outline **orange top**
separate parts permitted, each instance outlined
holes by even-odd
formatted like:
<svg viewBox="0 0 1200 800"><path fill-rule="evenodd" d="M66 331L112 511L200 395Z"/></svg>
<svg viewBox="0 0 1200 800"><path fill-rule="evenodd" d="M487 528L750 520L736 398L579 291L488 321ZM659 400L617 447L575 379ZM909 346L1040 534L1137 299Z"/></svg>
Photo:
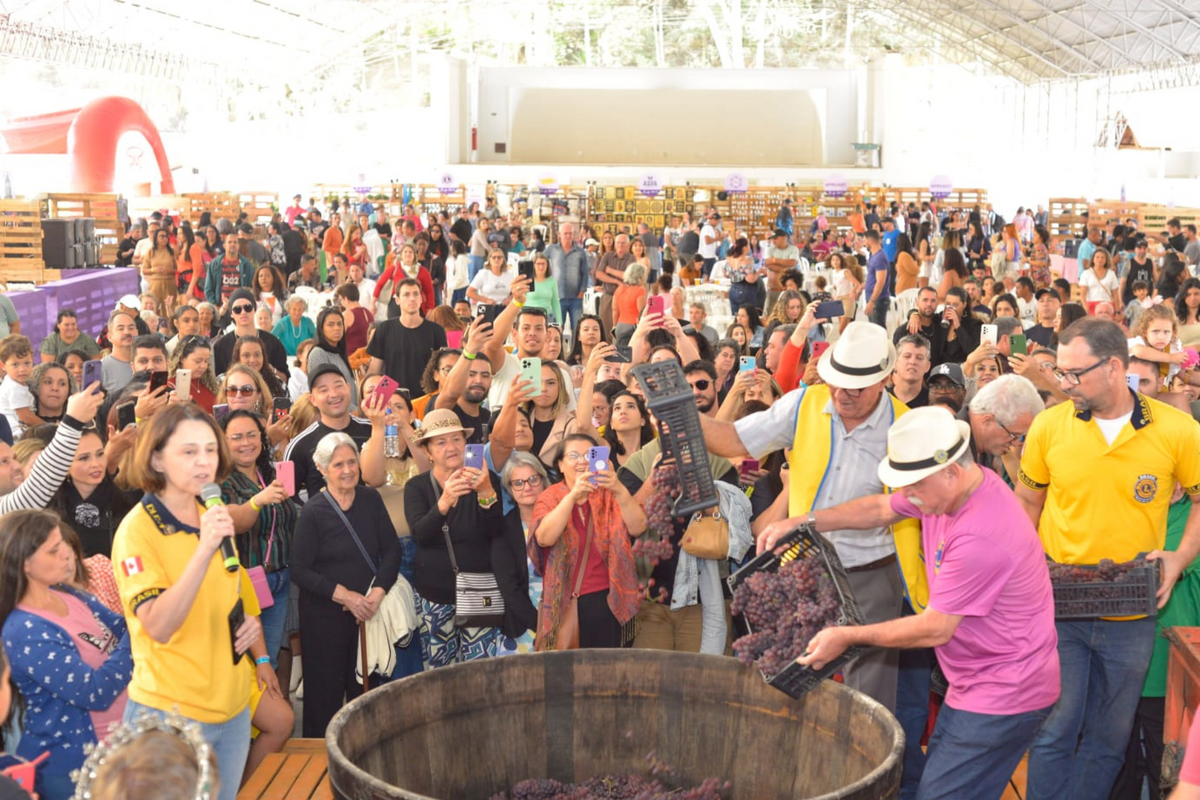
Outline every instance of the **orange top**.
<svg viewBox="0 0 1200 800"><path fill-rule="evenodd" d="M327 230L324 237L322 249L328 254L331 264L333 255L341 250L343 243L344 236L340 228L336 226L330 226Z"/></svg>
<svg viewBox="0 0 1200 800"><path fill-rule="evenodd" d="M618 287L614 296L613 308L614 312L614 325L623 323L636 326L640 317L641 311L638 303L646 297L646 290L644 286L638 285L623 284Z"/></svg>

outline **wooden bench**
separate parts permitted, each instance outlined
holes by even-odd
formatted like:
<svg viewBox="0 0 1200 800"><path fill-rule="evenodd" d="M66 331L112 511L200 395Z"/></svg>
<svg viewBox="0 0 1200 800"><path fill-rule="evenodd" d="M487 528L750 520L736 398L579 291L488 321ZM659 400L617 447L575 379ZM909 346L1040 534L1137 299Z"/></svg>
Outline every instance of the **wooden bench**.
<svg viewBox="0 0 1200 800"><path fill-rule="evenodd" d="M268 755L255 772L237 794L237 800L333 800L334 796L327 773L327 757L324 739L290 739L281 753Z"/></svg>

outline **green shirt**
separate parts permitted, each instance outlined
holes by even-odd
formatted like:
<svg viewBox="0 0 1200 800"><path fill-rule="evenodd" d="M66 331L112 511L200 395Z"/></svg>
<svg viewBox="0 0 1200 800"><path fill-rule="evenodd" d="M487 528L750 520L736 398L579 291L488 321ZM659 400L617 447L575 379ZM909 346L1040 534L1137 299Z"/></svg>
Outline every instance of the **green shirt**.
<svg viewBox="0 0 1200 800"><path fill-rule="evenodd" d="M1200 626L1200 557L1187 567L1173 588L1169 601L1158 613L1155 623L1156 632L1153 651L1141 694L1145 697L1165 697L1170 644L1163 634L1166 628L1177 626ZM1164 550L1175 551L1180 544L1188 519L1192 504L1190 497L1186 496L1170 506Z"/></svg>
<svg viewBox="0 0 1200 800"><path fill-rule="evenodd" d="M559 322L560 304L557 282L554 278L548 278L540 281L534 281L533 289L527 294L525 306L545 309L551 322Z"/></svg>
<svg viewBox="0 0 1200 800"><path fill-rule="evenodd" d="M44 338L40 345L40 353L49 355L56 359L64 353L73 350L83 352L89 361L99 357L100 349L96 342L85 332L80 331L78 337L69 344L65 343L57 332L51 334Z"/></svg>

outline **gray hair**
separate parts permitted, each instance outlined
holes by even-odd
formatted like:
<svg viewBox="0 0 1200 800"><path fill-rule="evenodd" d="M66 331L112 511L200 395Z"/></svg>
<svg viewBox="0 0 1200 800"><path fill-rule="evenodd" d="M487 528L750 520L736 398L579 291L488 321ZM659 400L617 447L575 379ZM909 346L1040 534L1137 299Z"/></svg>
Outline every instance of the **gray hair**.
<svg viewBox="0 0 1200 800"><path fill-rule="evenodd" d="M294 304L299 303L302 308L302 313L306 313L308 309L308 304L304 297L298 294L293 294L287 299L286 307L290 310Z"/></svg>
<svg viewBox="0 0 1200 800"><path fill-rule="evenodd" d="M196 307L197 311L203 308L207 308L213 315L214 317L217 315L218 309L213 303L205 301L197 304Z"/></svg>
<svg viewBox="0 0 1200 800"><path fill-rule="evenodd" d="M644 266L638 263L631 263L625 270L624 279L624 283L630 285L639 285L645 282L646 270Z"/></svg>
<svg viewBox="0 0 1200 800"><path fill-rule="evenodd" d="M997 327L997 332L998 336L1010 336L1015 333L1023 332L1023 326L1019 318L1015 317L999 317L994 320L994 323Z"/></svg>
<svg viewBox="0 0 1200 800"><path fill-rule="evenodd" d="M785 324L777 326L772 332L772 336L778 333L784 333L784 342L788 341L798 326L794 323Z"/></svg>
<svg viewBox="0 0 1200 800"><path fill-rule="evenodd" d="M978 414L991 414L997 421L1006 426L1015 424L1019 417L1027 413L1036 415L1044 410L1045 405L1035 386L1027 379L1021 376L1010 374L1000 377L981 388L970 403L970 412Z"/></svg>
<svg viewBox="0 0 1200 800"><path fill-rule="evenodd" d="M502 471L501 482L503 489L511 495L512 491L511 481L513 471L519 467L528 467L541 477L544 487L549 486L549 478L543 465L537 457L529 453L520 451L512 451Z"/></svg>
<svg viewBox="0 0 1200 800"><path fill-rule="evenodd" d="M903 336L897 343L897 351L902 345L909 344L917 348L922 349L926 352L927 356L931 354L931 343L928 338L923 335L919 334L910 334Z"/></svg>
<svg viewBox="0 0 1200 800"><path fill-rule="evenodd" d="M333 432L324 436L318 443L313 452L312 459L321 471L327 470L335 452L339 447L348 446L358 455L358 448L353 439L348 435L342 432Z"/></svg>

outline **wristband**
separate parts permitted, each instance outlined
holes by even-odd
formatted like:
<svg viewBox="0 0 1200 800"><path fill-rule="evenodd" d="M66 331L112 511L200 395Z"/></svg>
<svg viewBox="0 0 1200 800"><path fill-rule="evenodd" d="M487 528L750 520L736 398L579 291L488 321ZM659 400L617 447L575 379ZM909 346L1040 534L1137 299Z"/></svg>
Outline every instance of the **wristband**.
<svg viewBox="0 0 1200 800"><path fill-rule="evenodd" d="M513 305L519 309L520 309L524 308L525 304L526 303L516 301L514 297L514 301L513 299L512 304Z"/></svg>
<svg viewBox="0 0 1200 800"><path fill-rule="evenodd" d="M468 360L474 360L477 358L477 354L473 353L469 353L464 350L461 355Z"/></svg>
<svg viewBox="0 0 1200 800"><path fill-rule="evenodd" d="M255 659L256 666L270 663L270 657L265 655L259 657Z"/></svg>
<svg viewBox="0 0 1200 800"><path fill-rule="evenodd" d="M257 512L261 512L261 507L257 505L253 498L249 499L249 504L252 509Z"/></svg>

